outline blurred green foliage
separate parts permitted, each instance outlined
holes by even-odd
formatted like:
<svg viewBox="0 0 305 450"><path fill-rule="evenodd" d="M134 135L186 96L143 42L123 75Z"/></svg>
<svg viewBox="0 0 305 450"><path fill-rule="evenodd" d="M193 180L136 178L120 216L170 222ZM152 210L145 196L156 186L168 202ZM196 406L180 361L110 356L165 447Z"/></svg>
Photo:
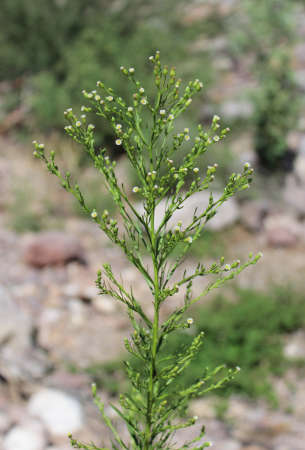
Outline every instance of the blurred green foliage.
<svg viewBox="0 0 305 450"><path fill-rule="evenodd" d="M0 20L0 80L25 77L30 95L26 98L33 111L36 124L46 131L52 128L62 127L64 122L63 110L70 106L75 107L80 106L83 101L81 89L93 89L99 79L112 86L121 96L126 96L126 83L119 70L120 65L128 66L132 63L141 74L144 84L148 79L149 71L148 56L158 49L162 52L162 57L172 64L178 64L180 73L187 78L195 71L206 81L211 78L211 68L206 54L190 51L192 39L199 29L206 27L202 22L195 28L186 26L183 22L183 9L187 3L186 0L156 0L152 1L140 0L126 0L110 2L106 0L33 0L27 3L22 0L2 0ZM104 142L110 140L111 130L106 128L101 128ZM149 85L147 91L149 95Z"/></svg>
<svg viewBox="0 0 305 450"><path fill-rule="evenodd" d="M258 0L254 2L250 0L244 0L237 15L231 20L231 30L232 42L231 47L239 58L250 54L253 58L251 73L255 79L256 87L252 95L254 110L253 121L255 136L255 148L260 162L263 167L270 169L285 167L284 163L288 150L287 138L289 130L295 129L299 110L297 89L294 80L292 66L292 50L297 38L295 23L296 12L295 8L297 1L288 2L284 0Z"/></svg>

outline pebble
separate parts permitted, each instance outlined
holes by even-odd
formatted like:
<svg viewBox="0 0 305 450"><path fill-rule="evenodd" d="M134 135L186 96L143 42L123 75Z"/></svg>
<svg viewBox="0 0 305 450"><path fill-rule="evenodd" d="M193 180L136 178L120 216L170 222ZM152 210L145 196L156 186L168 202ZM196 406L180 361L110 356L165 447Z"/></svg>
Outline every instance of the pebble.
<svg viewBox="0 0 305 450"><path fill-rule="evenodd" d="M82 407L78 400L64 392L54 389L42 389L33 395L30 400L28 406L28 412L35 417L39 417L46 427L50 434L59 435L66 435L70 432L76 431L82 428L84 423L83 420L83 414Z"/></svg>
<svg viewBox="0 0 305 450"><path fill-rule="evenodd" d="M46 443L46 438L42 426L37 422L30 422L32 423L21 425L15 426L9 431L5 437L3 442L3 446L4 450L44 450Z"/></svg>

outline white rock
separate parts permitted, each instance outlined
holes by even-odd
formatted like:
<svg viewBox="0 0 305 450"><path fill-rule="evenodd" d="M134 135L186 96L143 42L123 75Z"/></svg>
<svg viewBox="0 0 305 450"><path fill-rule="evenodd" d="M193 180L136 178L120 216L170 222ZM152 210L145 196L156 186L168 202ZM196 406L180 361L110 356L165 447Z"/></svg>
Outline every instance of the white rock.
<svg viewBox="0 0 305 450"><path fill-rule="evenodd" d="M7 434L4 439L3 446L5 450L44 450L46 443L46 439L41 425L35 422L23 425L16 426L11 429Z"/></svg>
<svg viewBox="0 0 305 450"><path fill-rule="evenodd" d="M83 413L81 405L76 399L61 391L54 389L42 389L32 396L29 402L28 409L29 413L34 416L39 418L43 422L50 433L56 435L66 435L67 433L79 430L83 425Z"/></svg>
<svg viewBox="0 0 305 450"><path fill-rule="evenodd" d="M305 359L305 333L303 330L299 330L291 335L287 340L287 342L284 348L284 353L287 358L292 359Z"/></svg>
<svg viewBox="0 0 305 450"><path fill-rule="evenodd" d="M196 207L197 209L197 215L203 212L208 205L209 201L209 192L199 192L194 194L188 199L187 199L183 208L175 211L168 223L168 228L174 227L178 221L182 221L182 229L189 225L191 223ZM239 208L235 199L231 198L219 207L215 216L206 224L206 228L215 231L219 231L237 222L239 218ZM161 224L166 206L166 198L160 202L156 209L155 226L157 227ZM138 213L143 213L143 205L139 204L137 207ZM219 193L214 193L214 200L216 200L220 197Z"/></svg>

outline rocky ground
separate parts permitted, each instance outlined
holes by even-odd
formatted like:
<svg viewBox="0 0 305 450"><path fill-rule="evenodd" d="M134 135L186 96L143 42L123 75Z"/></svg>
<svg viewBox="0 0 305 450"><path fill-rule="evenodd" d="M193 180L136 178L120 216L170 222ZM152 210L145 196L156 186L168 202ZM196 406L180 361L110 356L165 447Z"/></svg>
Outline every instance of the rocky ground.
<svg viewBox="0 0 305 450"><path fill-rule="evenodd" d="M101 422L91 400L90 388L91 378L82 370L91 364L115 360L122 355L122 340L129 332L128 320L122 308L107 297L98 297L94 282L97 271L105 261L111 263L127 285L132 283L135 295L142 299L149 314L150 310L149 295L137 273L125 260L119 251L110 246L94 224L65 213L69 204L68 198L29 156L31 150L7 138L0 140L0 448L4 450L68 450L67 433L72 432L81 439L100 443L107 439L107 432ZM249 251L263 251L264 257L259 264L243 273L238 280L239 286L265 290L272 284L291 284L303 290L305 265L305 120L301 117L297 128L289 137L289 145L295 157L293 170L279 177L257 175L253 196L228 202L214 221L213 231L222 232L226 229L226 254L228 258L245 258ZM305 446L305 381L302 373L290 369L283 379L274 379L274 385L279 398L279 409L271 410L264 402L252 403L240 397L230 398L226 415L220 419L216 413L214 399L198 399L191 404L190 413L198 416L198 428L205 422L207 430L207 440L211 440L216 450L303 450ZM246 67L235 68L226 51L226 36L209 41L200 38L192 50L208 48L215 49L214 63L221 80L211 95L226 120L236 120L252 115L251 105L238 94L251 85ZM21 223L20 212L25 201L34 205L33 217L47 217L43 225L50 231L18 234L11 229L12 218ZM229 145L239 164L248 161L256 165L251 133L247 131ZM304 332L298 332L287 341L286 354L293 358L305 358L305 343ZM302 43L295 48L295 71L300 90L305 91L305 49ZM186 17L187 21L197 20L217 2L209 1L205 7L199 5ZM217 3L218 9L225 17L236 2L228 0ZM197 425L183 434L177 434L177 447L186 439L192 436ZM70 168L75 158L72 150L64 160ZM178 220L186 221L193 206L189 206ZM304 20L299 19L299 32L305 34ZM124 160L120 160L118 168L125 177ZM104 390L101 394L107 405L109 394ZM85 171L84 180L91 178L91 173ZM203 203L207 199L202 195L197 201ZM15 202L18 195L22 200Z"/></svg>
<svg viewBox="0 0 305 450"><path fill-rule="evenodd" d="M0 232L0 448L7 450L68 450L67 433L72 431L81 439L102 442L107 433L100 421L91 400L90 387L91 379L81 370L91 364L114 360L122 355L122 340L129 332L127 317L121 307L108 297L98 297L94 282L97 270L105 262L110 262L125 284L133 284L135 296L142 298L149 315L150 307L147 291L136 271L125 260L120 251L110 246L95 225L85 220L67 219L63 230L18 234L8 229L3 219ZM304 269L305 228L302 214L291 205L289 212L286 203L267 202L263 201L230 202L221 213L222 226L216 224L216 229L221 232L224 225L227 230L228 241L227 256L244 258L249 251L263 250L264 258L260 263L243 274L238 281L240 286L264 289L271 283L292 282L296 285L303 283ZM280 399L280 407L276 412L263 403L254 404L237 397L231 398L225 418L221 420L217 417L212 399L202 399L192 402L190 413L199 416L198 422L207 424L207 439L213 441L216 449L237 450L300 450L304 448L305 424L305 381L291 369L283 380L273 380ZM293 357L305 357L304 334L297 333L287 343L286 352ZM194 431L190 429L184 434L177 434L178 445ZM297 178L298 165L289 176ZM106 391L100 393L107 403L109 396ZM298 176L298 187L302 186L302 177ZM189 214L187 210L182 220L186 220Z"/></svg>

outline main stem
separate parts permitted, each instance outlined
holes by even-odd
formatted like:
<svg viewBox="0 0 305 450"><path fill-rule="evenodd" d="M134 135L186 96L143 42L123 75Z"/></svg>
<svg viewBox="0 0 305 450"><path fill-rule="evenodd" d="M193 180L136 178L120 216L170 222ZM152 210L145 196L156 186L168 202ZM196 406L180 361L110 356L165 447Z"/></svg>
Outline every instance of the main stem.
<svg viewBox="0 0 305 450"><path fill-rule="evenodd" d="M151 448L152 440L152 413L154 402L154 385L156 377L156 362L159 333L159 282L157 262L157 245L154 224L155 206L153 206L150 229L151 237L152 255L154 275L154 316L152 334L150 368L150 372L147 396L147 403L146 422L144 450L148 450Z"/></svg>

